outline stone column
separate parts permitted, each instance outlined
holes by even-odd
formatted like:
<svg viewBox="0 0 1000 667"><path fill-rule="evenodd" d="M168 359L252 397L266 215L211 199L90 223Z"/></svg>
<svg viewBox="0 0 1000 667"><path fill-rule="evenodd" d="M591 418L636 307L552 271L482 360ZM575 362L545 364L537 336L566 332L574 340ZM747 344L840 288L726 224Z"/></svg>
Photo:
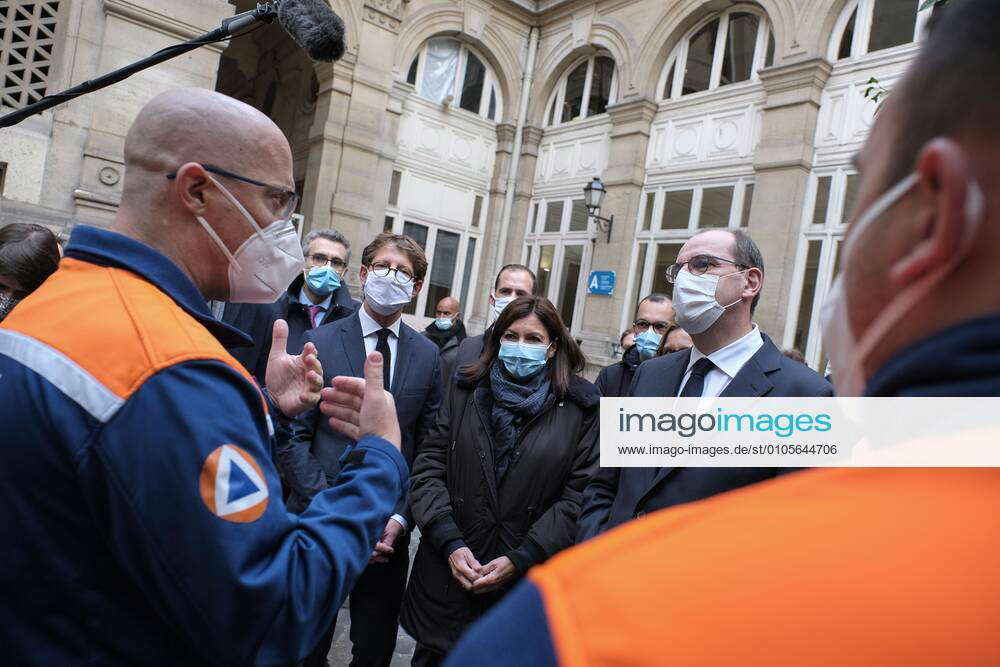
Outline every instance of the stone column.
<svg viewBox="0 0 1000 667"><path fill-rule="evenodd" d="M588 358L588 374L594 376L599 368L615 361L610 358L611 342L617 342L620 314L627 298L626 287L636 220L645 178L645 165L651 124L657 109L656 103L647 99L638 99L609 107L608 112L612 122L612 128L607 168L601 179L608 191L600 212L601 217L615 216L610 244L605 233L597 230L593 249L591 265L583 267L585 274L592 270L613 270L617 277L613 296L586 295L584 299L583 323L580 334L583 341L583 350Z"/></svg>
<svg viewBox="0 0 1000 667"><path fill-rule="evenodd" d="M356 58L348 57L333 65L317 66L320 89L317 111L311 133L303 210L309 229L336 228L351 241L353 253L348 282L351 287L357 288L357 270L362 249L378 233L382 231L392 166L397 154L396 143L404 94L394 81L393 59L402 18L401 0L364 0Z"/></svg>
<svg viewBox="0 0 1000 667"><path fill-rule="evenodd" d="M764 70L759 74L767 94L763 115L761 141L754 155L755 187L748 231L760 247L765 263L765 278L763 292L754 320L780 346L793 286L796 252L801 233L801 224L806 189L813 164L816 127L822 93L833 67L824 58L813 58Z"/></svg>

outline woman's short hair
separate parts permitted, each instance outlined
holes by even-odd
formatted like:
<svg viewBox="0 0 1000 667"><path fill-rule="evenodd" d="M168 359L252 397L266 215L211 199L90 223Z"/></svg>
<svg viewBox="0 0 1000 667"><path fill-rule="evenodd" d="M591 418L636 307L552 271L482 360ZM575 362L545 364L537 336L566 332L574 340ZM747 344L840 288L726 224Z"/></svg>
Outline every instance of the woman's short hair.
<svg viewBox="0 0 1000 667"><path fill-rule="evenodd" d="M557 310L547 298L539 296L523 296L512 301L503 311L494 324L489 334L485 339L483 350L478 360L472 364L460 368L459 373L461 379L466 383L477 384L489 376L492 364L498 357L502 336L512 324L533 314L539 319L556 348L555 355L547 365L547 371L554 393L560 397L565 396L568 391L571 378L584 370L585 358L579 346L565 326Z"/></svg>
<svg viewBox="0 0 1000 667"><path fill-rule="evenodd" d="M29 294L39 287L56 269L60 258L56 236L47 228L37 224L27 223L12 223L0 229L0 275L12 278L21 286L24 295Z"/></svg>

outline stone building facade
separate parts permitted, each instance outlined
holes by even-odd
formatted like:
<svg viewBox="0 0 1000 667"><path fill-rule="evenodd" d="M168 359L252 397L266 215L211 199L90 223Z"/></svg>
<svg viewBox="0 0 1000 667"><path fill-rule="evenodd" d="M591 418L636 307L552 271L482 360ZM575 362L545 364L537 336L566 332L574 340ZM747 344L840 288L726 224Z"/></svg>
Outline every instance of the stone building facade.
<svg viewBox="0 0 1000 667"><path fill-rule="evenodd" d="M179 86L211 86L266 111L286 133L293 148L303 230L336 227L359 248L384 228L411 235L425 247L432 264L425 288L406 316L416 326L429 322L437 299L449 293L460 298L467 323L474 332L486 326L489 288L499 265L522 261L533 268L595 368L613 361L619 333L629 324L639 296L669 289L663 274L685 239L704 227L743 227L760 243L766 262L764 293L755 319L780 346L801 348L814 368L826 365L818 332L818 307L836 268L837 250L858 184L849 162L870 129L877 104L865 96L872 76L888 91L912 59L931 13L919 0L456 0L330 0L345 22L348 53L337 64L313 64L275 24L220 47L208 47L0 133L0 164L6 165L0 223L27 218L62 228L80 221L107 220L114 210L121 180L123 135L137 108L159 90ZM41 90L63 88L217 25L221 17L252 8L251 1L20 0L0 8L0 106L19 106ZM598 176L609 190L600 213L615 220L609 239L583 207L583 186ZM611 295L587 293L590 271L613 271L616 283ZM18 73L4 73L7 63L36 62ZM356 289L358 251L348 279Z"/></svg>

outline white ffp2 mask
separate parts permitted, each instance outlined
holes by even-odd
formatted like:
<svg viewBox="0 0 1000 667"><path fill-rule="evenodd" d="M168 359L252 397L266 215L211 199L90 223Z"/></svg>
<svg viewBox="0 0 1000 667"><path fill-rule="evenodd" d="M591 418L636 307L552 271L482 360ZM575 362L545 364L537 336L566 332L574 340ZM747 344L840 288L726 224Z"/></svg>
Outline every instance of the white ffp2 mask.
<svg viewBox="0 0 1000 667"><path fill-rule="evenodd" d="M255 232L232 254L210 224L201 216L195 217L228 259L229 302L240 303L273 303L299 273L304 263L302 249L295 229L290 220L277 220L261 230L254 218L236 198L222 185L212 179L215 184L248 221Z"/></svg>

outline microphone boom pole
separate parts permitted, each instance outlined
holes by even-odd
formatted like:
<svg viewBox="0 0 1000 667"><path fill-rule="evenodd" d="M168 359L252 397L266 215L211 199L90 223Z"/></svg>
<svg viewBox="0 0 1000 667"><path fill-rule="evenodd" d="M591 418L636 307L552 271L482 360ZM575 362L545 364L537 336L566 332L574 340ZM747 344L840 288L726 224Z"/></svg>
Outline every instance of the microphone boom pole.
<svg viewBox="0 0 1000 667"><path fill-rule="evenodd" d="M273 21L278 15L279 1L258 3L255 9L225 19L220 27L187 42L167 47L143 59L97 78L85 82L61 92L47 95L38 101L4 116L0 117L0 128L10 127L29 117L88 93L99 90L121 81L138 72L207 44L223 41L239 34L234 34L252 26L259 26Z"/></svg>

